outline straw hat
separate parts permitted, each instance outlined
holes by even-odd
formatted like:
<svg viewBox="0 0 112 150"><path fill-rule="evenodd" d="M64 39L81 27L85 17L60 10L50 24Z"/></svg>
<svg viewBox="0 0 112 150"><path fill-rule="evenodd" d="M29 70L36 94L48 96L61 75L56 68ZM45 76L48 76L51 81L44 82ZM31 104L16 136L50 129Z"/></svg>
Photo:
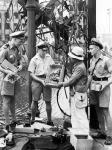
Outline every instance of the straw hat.
<svg viewBox="0 0 112 150"><path fill-rule="evenodd" d="M82 48L77 46L72 45L71 48L71 50L68 54L69 57L74 58L80 60L84 60L84 52Z"/></svg>
<svg viewBox="0 0 112 150"><path fill-rule="evenodd" d="M15 38L21 38L25 36L25 31L17 31L12 33L11 32L10 37Z"/></svg>

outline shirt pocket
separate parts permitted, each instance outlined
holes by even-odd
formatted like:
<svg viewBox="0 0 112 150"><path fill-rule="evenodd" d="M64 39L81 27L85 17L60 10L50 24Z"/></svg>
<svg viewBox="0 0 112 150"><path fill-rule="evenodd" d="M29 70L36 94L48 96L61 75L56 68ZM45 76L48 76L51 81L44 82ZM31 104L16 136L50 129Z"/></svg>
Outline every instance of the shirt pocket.
<svg viewBox="0 0 112 150"><path fill-rule="evenodd" d="M43 75L44 73L44 66L42 62L38 63L37 62L35 70L35 74L39 75Z"/></svg>

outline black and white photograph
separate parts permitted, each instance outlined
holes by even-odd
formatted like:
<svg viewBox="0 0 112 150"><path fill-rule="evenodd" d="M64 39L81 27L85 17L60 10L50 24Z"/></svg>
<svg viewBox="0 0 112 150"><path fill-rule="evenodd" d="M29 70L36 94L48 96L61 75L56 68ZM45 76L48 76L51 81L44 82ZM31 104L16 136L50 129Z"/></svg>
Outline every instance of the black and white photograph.
<svg viewBox="0 0 112 150"><path fill-rule="evenodd" d="M112 0L0 0L0 150L112 150Z"/></svg>

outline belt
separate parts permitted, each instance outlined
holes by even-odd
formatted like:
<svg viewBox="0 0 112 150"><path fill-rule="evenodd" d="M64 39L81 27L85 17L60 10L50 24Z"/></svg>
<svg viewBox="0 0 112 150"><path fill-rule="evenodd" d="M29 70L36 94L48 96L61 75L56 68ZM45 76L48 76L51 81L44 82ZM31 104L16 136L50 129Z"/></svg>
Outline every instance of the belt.
<svg viewBox="0 0 112 150"><path fill-rule="evenodd" d="M94 76L93 75L93 80L96 81L107 81L109 79L107 77L99 78L98 78Z"/></svg>

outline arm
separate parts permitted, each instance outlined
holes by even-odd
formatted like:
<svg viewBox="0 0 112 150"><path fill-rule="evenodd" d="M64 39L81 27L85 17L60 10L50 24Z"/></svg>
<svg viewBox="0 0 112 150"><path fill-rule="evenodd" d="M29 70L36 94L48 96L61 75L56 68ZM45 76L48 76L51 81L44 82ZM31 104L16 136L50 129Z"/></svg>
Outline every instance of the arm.
<svg viewBox="0 0 112 150"><path fill-rule="evenodd" d="M108 80L102 88L103 91L107 86L110 86L108 85L112 84L112 59L109 59L106 63L106 69L107 67L109 74L110 72L110 76Z"/></svg>
<svg viewBox="0 0 112 150"><path fill-rule="evenodd" d="M77 80L78 79L83 75L83 69L81 67L77 67L77 69L75 69L75 71L72 75L68 80L64 82L60 82L56 84L52 85L52 87L58 87L58 88L63 86L66 87L67 87L74 84Z"/></svg>
<svg viewBox="0 0 112 150"><path fill-rule="evenodd" d="M23 58L22 54L18 54L20 55L17 57L21 58L19 60L19 65L17 66L18 72L22 70L23 68Z"/></svg>
<svg viewBox="0 0 112 150"><path fill-rule="evenodd" d="M7 51L8 50L3 48L0 52L0 71L3 73L8 74L12 74L14 73L10 70L2 67L1 65L2 63L5 59Z"/></svg>
<svg viewBox="0 0 112 150"><path fill-rule="evenodd" d="M0 66L0 70L2 73L9 74L13 74L13 72L9 70L7 70L3 68Z"/></svg>
<svg viewBox="0 0 112 150"><path fill-rule="evenodd" d="M80 67L78 67L69 79L70 80L64 81L66 82L62 82L58 85L61 86L67 87L74 84L83 74L83 69Z"/></svg>
<svg viewBox="0 0 112 150"><path fill-rule="evenodd" d="M87 89L91 88L90 87L90 86L92 79L92 75L89 75L88 78L87 85Z"/></svg>
<svg viewBox="0 0 112 150"><path fill-rule="evenodd" d="M41 84L45 85L45 83L44 79L37 77L34 73L30 73L30 75L32 78L33 79L38 82L43 83Z"/></svg>
<svg viewBox="0 0 112 150"><path fill-rule="evenodd" d="M36 81L41 82L44 86L44 80L43 79L36 76L35 72L37 65L35 62L35 58L32 58L29 64L28 70L30 73L31 78Z"/></svg>

